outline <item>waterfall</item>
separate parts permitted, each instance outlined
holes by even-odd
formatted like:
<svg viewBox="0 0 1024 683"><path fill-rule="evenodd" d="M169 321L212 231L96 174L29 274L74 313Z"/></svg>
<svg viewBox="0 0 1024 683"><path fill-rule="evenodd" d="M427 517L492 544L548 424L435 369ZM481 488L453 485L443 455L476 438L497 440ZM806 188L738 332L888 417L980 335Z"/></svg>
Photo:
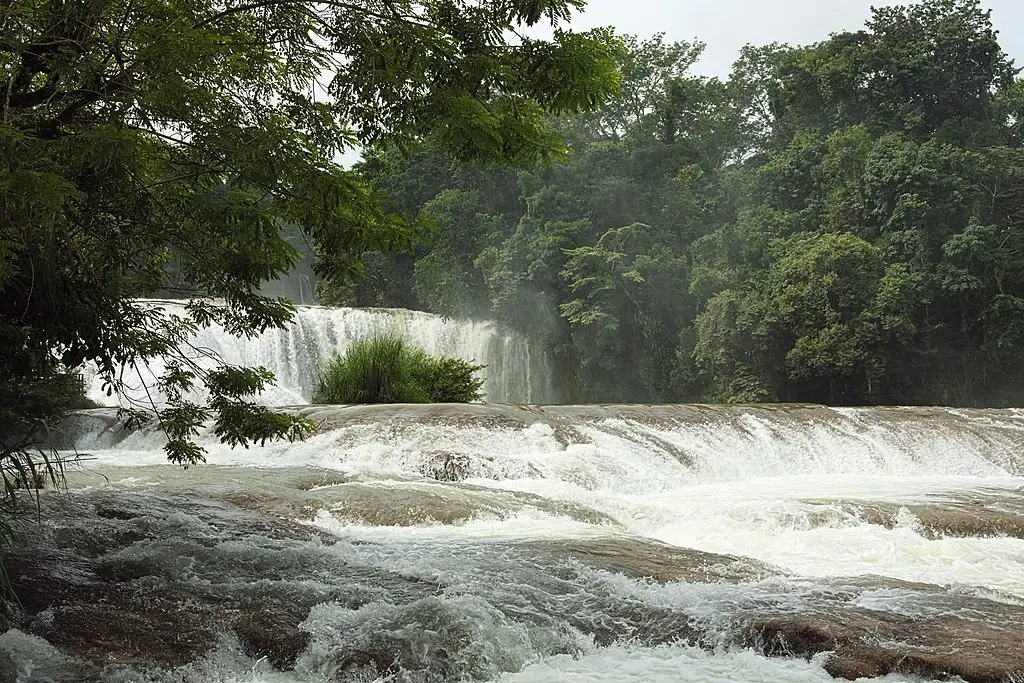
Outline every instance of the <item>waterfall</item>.
<svg viewBox="0 0 1024 683"><path fill-rule="evenodd" d="M550 370L524 337L491 322L448 319L432 314L402 309L366 309L299 306L292 322L286 328L268 331L252 340L228 335L218 324L201 330L191 342L195 348L211 351L225 363L250 367L263 366L275 374L276 386L265 391L260 400L267 405L292 405L308 403L324 365L334 354L343 354L351 343L383 334L394 334L431 354L452 356L486 366L480 373L484 381L485 400L498 403L549 403L555 400ZM131 391L141 398L146 394L142 384L151 385L163 370L163 362L156 360L141 372L142 382L128 382ZM88 396L102 405L109 405L111 400L102 390L100 379L86 371L92 386ZM169 315L185 315L181 302L153 300L152 305L161 307Z"/></svg>
<svg viewBox="0 0 1024 683"><path fill-rule="evenodd" d="M297 409L318 423L318 434L306 442L269 444L261 449L239 450L220 444L211 432L199 437L213 464L315 466L346 470L360 466L357 454L371 451L373 472L420 472L438 452L461 456L471 478L506 482L528 480L617 494L652 495L677 488L800 476L953 477L1024 477L1024 411L934 408L833 408L822 406L542 406L441 404L423 405L316 406ZM66 424L63 446L89 451L109 449L115 463L121 450L153 454L151 464L161 463L163 435L155 429L128 433L118 429L116 410L79 411Z"/></svg>

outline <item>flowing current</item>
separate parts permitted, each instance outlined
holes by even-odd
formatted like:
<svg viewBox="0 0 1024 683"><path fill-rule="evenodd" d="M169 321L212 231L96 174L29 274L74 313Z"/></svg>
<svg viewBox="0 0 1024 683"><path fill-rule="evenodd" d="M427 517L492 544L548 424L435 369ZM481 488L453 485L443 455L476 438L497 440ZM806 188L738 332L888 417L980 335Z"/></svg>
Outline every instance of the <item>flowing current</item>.
<svg viewBox="0 0 1024 683"><path fill-rule="evenodd" d="M32 549L8 558L24 606L0 644L25 681L193 682L456 681L637 683L679 681L814 681L882 675L886 681L948 680L1017 681L1024 670L1024 412L927 408L828 409L823 407L537 406L481 405L300 408L321 426L306 442L232 450L203 435L209 463L185 470L165 464L158 432L120 430L113 410L83 411L66 424L54 444L89 456L70 472L70 495L43 493L44 524L25 527Z"/></svg>
<svg viewBox="0 0 1024 683"><path fill-rule="evenodd" d="M292 324L282 329L269 331L253 339L232 336L216 325L201 330L190 343L197 353L192 354L203 364L208 353L226 363L251 367L264 366L275 374L276 385L262 394L260 400L269 405L308 404L325 363L334 355L343 354L351 343L384 334L395 334L431 354L453 356L486 366L480 371L487 400L505 403L551 403L556 399L550 382L551 372L543 353L533 351L525 338L490 322L453 320L427 313L402 309L365 309L298 306ZM131 371L126 374L129 391L142 401L148 396L142 385L152 385L163 371L163 363L155 361L137 371L138 382ZM88 397L102 405L116 405L116 397L108 397L99 378L94 378ZM183 304L173 301L151 300L151 305L162 308L166 315L186 316Z"/></svg>

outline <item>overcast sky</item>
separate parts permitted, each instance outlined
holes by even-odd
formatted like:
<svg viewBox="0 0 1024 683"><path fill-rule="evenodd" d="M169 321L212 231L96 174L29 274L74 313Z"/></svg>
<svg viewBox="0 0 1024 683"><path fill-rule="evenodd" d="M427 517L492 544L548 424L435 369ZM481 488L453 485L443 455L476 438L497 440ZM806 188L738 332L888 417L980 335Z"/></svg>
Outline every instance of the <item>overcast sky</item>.
<svg viewBox="0 0 1024 683"><path fill-rule="evenodd" d="M861 29L870 15L870 7L908 3L900 0L588 0L586 12L575 17L571 27L578 30L598 26L615 26L619 32L647 36L663 31L669 40L691 40L698 38L707 44L704 57L697 67L698 72L708 75L726 76L741 47L746 44L760 45L775 42L797 45L821 41L832 32ZM1003 48L1020 66L1024 65L1024 0L989 0L982 5L993 10L993 23L1000 32L1000 42Z"/></svg>

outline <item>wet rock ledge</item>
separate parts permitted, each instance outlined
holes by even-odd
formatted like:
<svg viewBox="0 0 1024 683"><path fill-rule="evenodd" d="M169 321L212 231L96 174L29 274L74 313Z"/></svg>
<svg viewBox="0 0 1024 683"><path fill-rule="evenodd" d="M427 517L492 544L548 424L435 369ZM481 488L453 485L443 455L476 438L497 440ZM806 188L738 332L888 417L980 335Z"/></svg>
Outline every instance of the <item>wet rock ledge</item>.
<svg viewBox="0 0 1024 683"><path fill-rule="evenodd" d="M810 657L823 652L829 652L824 664L826 671L834 677L852 680L899 674L942 680L958 677L971 683L1004 683L1017 680L1024 674L1024 625L1021 621L1022 606L1001 604L986 600L963 599L951 613L917 618L875 610L849 608L830 613L762 616L753 620L748 633L750 642L766 654Z"/></svg>
<svg viewBox="0 0 1024 683"><path fill-rule="evenodd" d="M910 520L920 533L929 538L954 537L1010 537L1024 539L1024 491L997 490L987 494L983 490L942 500L926 501L913 504L901 504L873 501L806 501L812 505L823 508L830 507L871 524L893 528L907 521L906 513L912 516ZM826 513L821 518L823 524L833 520Z"/></svg>
<svg viewBox="0 0 1024 683"><path fill-rule="evenodd" d="M175 669L200 659L227 637L251 659L265 658L278 670L288 670L316 654L315 666L339 680L407 671L415 681L484 680L499 673L487 668L477 642L491 632L544 632L546 645L532 656L579 653L582 641L602 645L624 642L750 647L772 656L825 657L825 669L835 677L852 679L898 673L936 679L959 677L971 683L1003 683L1024 676L1024 598L871 577L825 581L800 579L753 560L688 550L630 536L611 522L574 509L559 512L596 525L593 537L495 542L473 538L427 544L419 573L393 565L404 550L379 541L338 538L300 521L314 501L362 523L435 526L462 523L480 512L495 516L539 501L476 491L456 483L407 482L407 491L331 479L318 472L273 472L263 484L188 486L97 488L68 495L44 495L45 520L24 525L21 544L4 554L20 603L6 603L6 626L43 638L71 659L57 681L90 681L113 669ZM410 623L429 623L435 632L458 633L455 643L427 641L415 645L395 637ZM660 589L684 582L682 602L663 599ZM458 500L458 514L445 519L435 498ZM341 625L310 625L314 614L325 620L334 612L343 614ZM399 500L409 503L371 514L382 498ZM469 571L462 579L442 566L445 560ZM373 615L373 621L351 625L357 615ZM209 470L208 476L227 476L232 470ZM237 476L264 476L237 469ZM359 628L359 639L343 636Z"/></svg>
<svg viewBox="0 0 1024 683"><path fill-rule="evenodd" d="M438 514L432 485L411 483L408 492L350 482L329 482L328 488L306 490L323 482L317 475L274 475L278 482L255 489L228 486L94 489L66 494L43 492L44 520L25 519L19 545L5 553L4 560L19 600L5 603L3 630L11 627L43 639L68 657L67 667L53 680L100 681L101 672L113 670L172 670L200 660L228 636L253 660L265 658L278 670L290 670L316 636L306 622L314 611L380 609L436 614L438 596L462 596L467 588L380 568L351 557L352 546L301 521L316 512L305 503L312 502L352 514L353 519L400 526L460 523L479 511L497 515L537 500L478 496L474 490L455 491L459 513L448 519ZM498 557L538 590L537 596L467 596L472 600L493 602L500 617L514 624L526 612L526 628L572 629L605 645L631 638L657 643L696 637L685 613L621 601L604 591L607 621L592 621L580 614L587 598L603 590L597 572L616 572L643 579L739 583L777 572L751 560L685 550L620 535L609 525L610 538L567 542L477 543L469 549L483 558L485 572L490 556ZM375 642L371 633L364 647L342 642L320 648L328 669L370 667L379 672L415 665L425 667L417 681L446 681L430 658L411 663L401 644ZM407 501L408 510L384 506L379 514L369 513L383 499ZM573 637L548 654L576 653ZM564 509L564 513L588 518L585 512ZM373 555L373 542L359 541ZM595 518L588 520L605 526L609 521Z"/></svg>

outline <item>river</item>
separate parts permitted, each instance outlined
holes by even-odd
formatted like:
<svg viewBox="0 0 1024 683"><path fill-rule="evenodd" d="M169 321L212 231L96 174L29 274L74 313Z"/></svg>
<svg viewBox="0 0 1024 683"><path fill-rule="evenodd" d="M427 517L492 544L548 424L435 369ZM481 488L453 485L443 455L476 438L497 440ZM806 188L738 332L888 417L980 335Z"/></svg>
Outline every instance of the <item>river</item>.
<svg viewBox="0 0 1024 683"><path fill-rule="evenodd" d="M923 408L832 409L816 406L424 406L300 408L321 426L307 442L231 450L202 435L209 463L181 471L164 463L159 434L119 430L113 410L85 411L67 423L57 445L88 456L68 473L70 493L42 492L43 523L24 526L25 546L8 558L23 605L0 645L20 672L18 681L188 682L457 681L539 682L814 681L882 675L887 682L948 678L978 681L1022 680L1024 665L1024 411Z"/></svg>

